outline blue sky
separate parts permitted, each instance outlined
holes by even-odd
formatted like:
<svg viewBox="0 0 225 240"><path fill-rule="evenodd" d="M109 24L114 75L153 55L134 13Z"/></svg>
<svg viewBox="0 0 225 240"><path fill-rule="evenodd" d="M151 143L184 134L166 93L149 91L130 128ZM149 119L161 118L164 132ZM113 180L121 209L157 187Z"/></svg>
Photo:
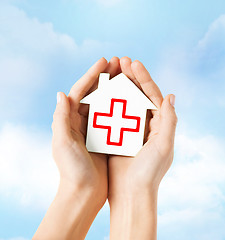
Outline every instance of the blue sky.
<svg viewBox="0 0 225 240"><path fill-rule="evenodd" d="M173 93L177 96L176 108L179 120L176 140L174 164L161 185L159 194L158 221L158 235L160 240L181 239L205 240L210 239L225 240L225 234L225 159L225 130L224 126L225 112L225 0L178 1L126 0L62 0L50 1L18 0L0 0L0 240L25 240L30 239L38 226L57 189L58 173L51 157L51 123L56 101L57 90L68 93L72 85L97 60L103 56L109 59L115 55L121 57L126 55L132 58L141 60L146 66L164 94ZM86 239L108 239L109 231L109 209L107 204L97 218Z"/></svg>

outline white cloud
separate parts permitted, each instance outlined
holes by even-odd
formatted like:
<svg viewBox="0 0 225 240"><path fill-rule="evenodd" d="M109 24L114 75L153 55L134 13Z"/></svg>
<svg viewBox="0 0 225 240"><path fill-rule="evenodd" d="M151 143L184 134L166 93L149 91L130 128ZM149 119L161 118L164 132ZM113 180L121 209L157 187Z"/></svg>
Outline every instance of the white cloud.
<svg viewBox="0 0 225 240"><path fill-rule="evenodd" d="M225 217L224 213L225 209L224 202L225 204L225 161L224 163L225 155L224 144L223 140L210 136L196 138L181 134L177 138L175 150L175 158L174 165L162 182L159 193L159 233L160 239L187 239L212 239L223 240L225 236L224 223L225 225Z"/></svg>
<svg viewBox="0 0 225 240"><path fill-rule="evenodd" d="M29 18L24 11L16 7L5 2L6 3L0 3L0 45L0 106L1 122L7 119L14 121L14 119L27 114L31 115L32 108L32 101L43 86L48 84L52 81L54 75L54 84L56 81L55 76L59 68L58 66L66 66L74 60L77 50L77 46L73 39L68 35L55 32L51 23L42 23L35 18ZM44 94L42 88L42 98L48 95ZM65 62L65 64L59 65L59 61Z"/></svg>
<svg viewBox="0 0 225 240"><path fill-rule="evenodd" d="M11 5L1 5L0 10L1 21L0 30L1 35L0 42L0 62L5 64L1 65L0 74L2 79L1 84L7 83L7 85L12 84L21 84L26 87L34 85L43 81L48 77L48 69L52 64L50 60L53 60L55 56L64 55L71 56L75 54L77 49L77 45L71 37L65 34L55 33L52 23L41 23L35 18L29 18L25 13L25 12Z"/></svg>
<svg viewBox="0 0 225 240"><path fill-rule="evenodd" d="M48 81L52 81L51 77L57 70L57 66L74 66L82 61L83 58L88 58L95 59L96 55L104 53L106 49L112 49L112 43L99 41L91 39L85 39L82 44L78 46L73 38L66 34L56 32L52 23L50 22L41 22L36 18L31 18L22 10L12 5L0 3L0 68L0 86L9 86L13 84L23 87L36 87L47 80ZM61 75L65 75L62 71Z"/></svg>
<svg viewBox="0 0 225 240"><path fill-rule="evenodd" d="M68 82L71 82L71 86L75 83L76 77L81 75L82 71L87 70L88 66L111 49L113 44L90 39L84 40L82 44L78 46L73 38L66 34L56 32L52 23L48 22L41 23L37 18L31 18L22 10L6 2L0 2L0 94L0 103L1 121L10 119L12 121L20 116L24 117L29 114L29 118L33 109L32 104L39 97L46 98L55 93L57 87L65 88L65 84L68 89ZM15 102L17 106L15 109Z"/></svg>
<svg viewBox="0 0 225 240"><path fill-rule="evenodd" d="M38 208L45 209L51 202L57 189L59 179L58 176L57 169L51 156L51 139L49 135L36 129L31 127L29 128L21 126L15 126L7 123L1 130L0 135L0 193L1 197L9 200L13 199L14 205L16 201L23 206L31 206L34 208Z"/></svg>
<svg viewBox="0 0 225 240"><path fill-rule="evenodd" d="M202 75L205 77L206 75L210 76L211 79L219 80L219 81L223 82L225 75L225 43L224 45L225 39L225 15L222 15L217 19L209 26L208 30L205 34L204 36L198 43L195 54L196 61L195 62L196 66L206 74ZM223 89L225 89L225 85L223 85Z"/></svg>
<svg viewBox="0 0 225 240"><path fill-rule="evenodd" d="M221 50L222 50L224 54L225 48L225 44L224 46L225 38L225 14L223 15L222 15L218 18L210 25L208 30L205 34L203 38L199 41L198 46L198 48L203 49L211 48L217 53L221 52Z"/></svg>
<svg viewBox="0 0 225 240"><path fill-rule="evenodd" d="M222 240L225 236L225 232L223 227L225 223L224 213L225 190L224 186L225 182L225 177L224 173L225 169L225 157L224 142L212 136L197 138L189 137L184 134L178 134L176 144L176 155L173 167L160 186L159 199L159 239L180 239L187 240L191 238L200 240L211 239ZM57 188L58 182L58 176L55 164L51 156L51 140L48 134L41 132L36 129L8 124L3 127L0 133L0 183L1 181L0 190L1 197L16 200L23 206L30 206L40 208L46 208L52 200ZM108 203L106 203L102 211L109 211ZM208 237L204 236L207 228Z"/></svg>
<svg viewBox="0 0 225 240"><path fill-rule="evenodd" d="M194 113L196 116L196 124L198 124L197 119L204 108L210 109L209 118L214 115L222 108L224 108L225 96L224 98L225 86L225 37L225 15L222 15L211 24L201 40L196 42L196 46L186 47L176 46L167 48L167 51L163 51L160 61L160 63L156 69L153 77L158 80L159 86L165 94L174 93L177 97L177 110L181 113L182 117L193 118ZM208 113L205 110L204 116Z"/></svg>

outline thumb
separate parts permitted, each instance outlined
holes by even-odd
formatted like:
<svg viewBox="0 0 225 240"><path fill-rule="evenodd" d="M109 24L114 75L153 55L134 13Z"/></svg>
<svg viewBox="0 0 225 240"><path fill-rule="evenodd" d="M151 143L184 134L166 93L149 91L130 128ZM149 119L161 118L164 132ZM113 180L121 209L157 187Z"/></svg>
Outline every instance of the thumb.
<svg viewBox="0 0 225 240"><path fill-rule="evenodd" d="M160 111L160 124L159 139L160 145L164 148L168 150L172 148L170 147L173 147L174 143L175 132L177 123L177 118L174 105L175 105L175 95L171 94L169 95L168 95L164 98Z"/></svg>
<svg viewBox="0 0 225 240"><path fill-rule="evenodd" d="M53 117L52 129L53 131L53 141L60 143L64 143L71 139L71 135L70 116L70 104L68 99L66 95L62 92L58 92L57 95L57 103L55 111Z"/></svg>

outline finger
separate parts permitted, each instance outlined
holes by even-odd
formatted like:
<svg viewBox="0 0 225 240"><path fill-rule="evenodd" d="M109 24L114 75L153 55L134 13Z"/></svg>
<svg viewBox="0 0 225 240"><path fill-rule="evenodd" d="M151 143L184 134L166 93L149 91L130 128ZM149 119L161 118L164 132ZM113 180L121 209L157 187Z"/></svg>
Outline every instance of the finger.
<svg viewBox="0 0 225 240"><path fill-rule="evenodd" d="M163 101L160 112L160 128L158 136L158 138L161 148L165 150L164 152L168 152L173 146L174 142L175 133L177 122L177 117L176 115L174 106L175 102L175 96L171 94L167 96L166 96L164 100Z"/></svg>
<svg viewBox="0 0 225 240"><path fill-rule="evenodd" d="M121 72L120 63L120 61L118 57L113 57L109 62L107 68L105 70L106 73L110 73L110 78L112 78Z"/></svg>
<svg viewBox="0 0 225 240"><path fill-rule="evenodd" d="M104 58L102 58L96 62L78 81L74 84L70 91L69 96L73 108L78 108L80 100L84 97L87 92L93 85L97 80L100 73L104 71L106 69L107 65L107 60Z"/></svg>
<svg viewBox="0 0 225 240"><path fill-rule="evenodd" d="M57 102L56 109L53 116L52 131L53 129L53 139L55 142L62 143L70 140L71 138L71 134L70 115L70 105L69 101L67 97L64 93L60 92L58 93L57 94Z"/></svg>
<svg viewBox="0 0 225 240"><path fill-rule="evenodd" d="M161 93L158 87L152 79L149 73L141 62L137 60L136 60L131 64L131 68L133 72L135 77L140 84L141 87L146 95L157 107L158 108L160 108L163 98Z"/></svg>
<svg viewBox="0 0 225 240"><path fill-rule="evenodd" d="M125 56L126 57L122 57L120 60L121 69L124 74L129 78L132 80L136 79L135 78L135 77L131 69L131 65L132 61L129 57Z"/></svg>
<svg viewBox="0 0 225 240"><path fill-rule="evenodd" d="M131 80L141 89L141 87L138 81L136 80L132 70L131 67L132 60L128 57L122 57L120 60L121 69L124 74Z"/></svg>

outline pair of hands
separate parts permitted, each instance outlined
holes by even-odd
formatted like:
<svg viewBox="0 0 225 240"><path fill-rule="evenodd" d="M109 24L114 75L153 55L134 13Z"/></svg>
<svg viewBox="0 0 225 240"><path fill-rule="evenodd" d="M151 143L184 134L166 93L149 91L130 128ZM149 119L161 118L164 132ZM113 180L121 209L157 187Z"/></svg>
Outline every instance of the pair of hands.
<svg viewBox="0 0 225 240"><path fill-rule="evenodd" d="M129 237L128 233L122 237L121 229L117 222L120 211L135 202L142 204L147 199L152 199L148 202L153 205L153 223L157 214L155 213L157 198L157 193L160 182L172 163L173 158L174 138L177 120L174 107L175 95L169 95L163 99L161 92L142 63L138 61L133 62L127 57L120 58L114 57L108 62L103 57L93 65L83 77L74 84L68 96L61 92L57 96L57 104L53 119L52 130L53 128L53 156L60 172L60 179L59 194L64 196L68 194L81 201L89 205L88 210L94 215L88 220L84 220L86 227L82 226L79 231L70 229L72 236L79 236L80 239L84 238L94 218L105 202L108 197L110 208L116 210L111 212L111 222L113 226L110 234L113 239L135 239L134 235ZM130 78L145 94L157 107L158 109L147 113L147 119L144 145L135 157L130 157L118 156L95 153L89 153L85 146L85 141L88 118L88 106L80 103L82 98L97 88L97 81L98 77L101 72L105 72L110 73L111 78L122 72ZM154 223L153 230L153 240L156 235L156 224ZM144 239L144 235L137 234L138 239ZM92 204L94 210L90 209ZM73 227L80 225L77 223ZM138 227L138 222L134 224Z"/></svg>
<svg viewBox="0 0 225 240"><path fill-rule="evenodd" d="M66 181L75 187L79 186L86 187L98 193L99 199L103 205L108 197L119 195L130 194L135 194L141 191L157 190L159 184L162 178L172 163L173 153L174 136L177 119L174 109L170 102L170 95L163 100L162 94L143 65L138 61L133 62L127 57L120 59L113 57L109 63L103 58L90 68L88 72L72 87L68 97L63 93L59 93L57 107L54 115L53 128L53 155L60 172L62 182ZM98 76L101 72L109 72L111 78L121 72L121 71L131 79L138 87L142 89L148 98L157 106L158 110L154 111L148 115L147 122L148 127L145 134L146 137L144 146L135 157L109 156L102 154L88 152L85 146L85 141L88 116L88 106L79 103L81 99L96 88Z"/></svg>

